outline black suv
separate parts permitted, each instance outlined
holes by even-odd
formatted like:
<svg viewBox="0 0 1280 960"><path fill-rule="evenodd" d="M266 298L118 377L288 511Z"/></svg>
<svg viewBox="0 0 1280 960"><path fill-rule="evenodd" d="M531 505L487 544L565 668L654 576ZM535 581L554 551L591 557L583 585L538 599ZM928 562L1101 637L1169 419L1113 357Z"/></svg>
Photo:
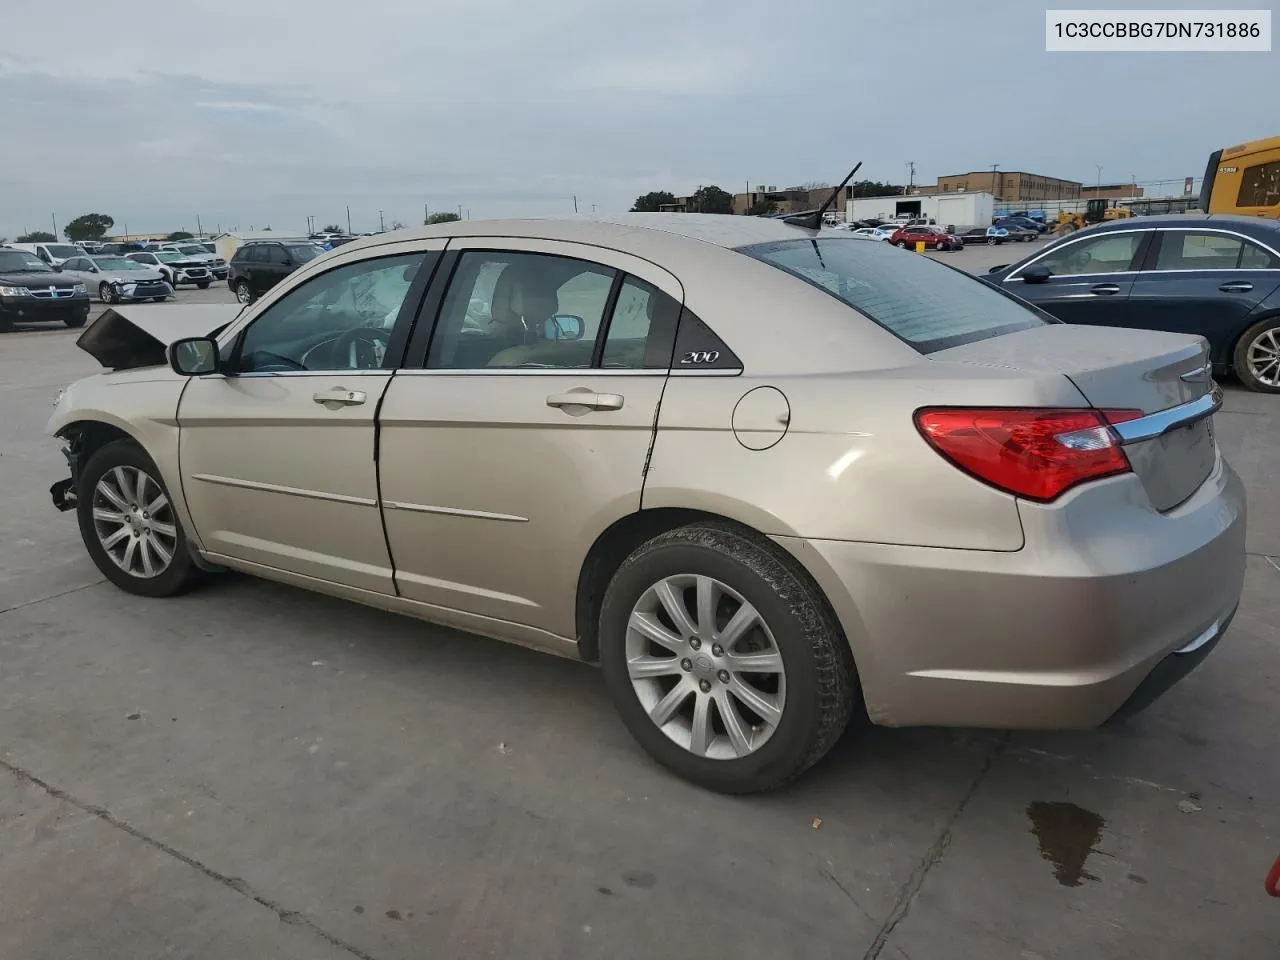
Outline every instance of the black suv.
<svg viewBox="0 0 1280 960"><path fill-rule="evenodd" d="M0 331L10 330L15 322L48 322L59 321L72 328L84 326L90 309L90 299L85 286L68 277L61 276L58 270L49 266L33 254L21 250L0 248Z"/></svg>
<svg viewBox="0 0 1280 960"><path fill-rule="evenodd" d="M241 303L251 303L298 267L320 255L322 251L310 240L248 241L237 249L230 260L227 284Z"/></svg>

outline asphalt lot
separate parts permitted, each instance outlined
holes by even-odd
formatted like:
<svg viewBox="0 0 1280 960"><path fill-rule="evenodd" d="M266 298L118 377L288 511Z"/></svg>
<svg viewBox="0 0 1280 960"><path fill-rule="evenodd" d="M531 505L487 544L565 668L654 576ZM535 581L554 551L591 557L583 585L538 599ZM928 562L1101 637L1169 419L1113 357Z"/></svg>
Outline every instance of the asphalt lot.
<svg viewBox="0 0 1280 960"><path fill-rule="evenodd" d="M658 770L633 743L614 714L594 669L264 582L234 576L176 601L141 601L104 584L82 549L74 519L52 509L46 489L65 472L57 447L42 431L57 388L97 368L64 328L0 335L0 468L8 491L0 516L0 957L30 960L196 957L206 960L467 957L571 958L672 956L1028 960L1152 957L1225 960L1274 956L1280 936L1280 903L1264 896L1261 881L1280 848L1280 558L1280 399L1232 388L1217 424L1221 445L1251 492L1245 600L1227 638L1199 669L1146 712L1123 726L1079 734L853 728L828 759L789 790L739 800L704 793ZM1013 260L1031 247L1019 245L938 255L969 270ZM230 301L226 286L181 293L179 302Z"/></svg>

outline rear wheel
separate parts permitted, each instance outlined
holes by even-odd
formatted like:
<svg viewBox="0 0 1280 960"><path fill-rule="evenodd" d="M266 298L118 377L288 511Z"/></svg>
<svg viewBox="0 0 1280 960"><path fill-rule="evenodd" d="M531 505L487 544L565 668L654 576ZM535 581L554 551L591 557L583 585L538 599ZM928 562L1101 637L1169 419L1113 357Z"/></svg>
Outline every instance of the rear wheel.
<svg viewBox="0 0 1280 960"><path fill-rule="evenodd" d="M633 552L616 572L604 596L599 624L601 666L610 695L630 732L653 758L677 774L710 790L745 794L775 788L804 772L829 750L847 726L855 703L855 681L850 650L823 597L788 557L766 542L730 524L707 523L680 528L656 537Z"/></svg>
<svg viewBox="0 0 1280 960"><path fill-rule="evenodd" d="M1243 384L1251 390L1259 392L1280 393L1280 317L1273 317L1259 322L1247 330L1237 343L1233 359L1235 372Z"/></svg>
<svg viewBox="0 0 1280 960"><path fill-rule="evenodd" d="M251 303L252 297L248 283L244 280L240 280L235 284L234 289L237 301L243 304Z"/></svg>
<svg viewBox="0 0 1280 960"><path fill-rule="evenodd" d="M905 250L908 244L904 241L901 240L896 242L896 246Z"/></svg>
<svg viewBox="0 0 1280 960"><path fill-rule="evenodd" d="M83 541L92 560L105 577L127 592L150 597L163 597L181 593L197 583L201 576L189 551L186 538L153 460L133 440L120 440L104 445L89 458L79 476L77 492L77 513Z"/></svg>
<svg viewBox="0 0 1280 960"><path fill-rule="evenodd" d="M945 241L938 241L935 246L935 249L940 252L948 249L948 246Z"/></svg>

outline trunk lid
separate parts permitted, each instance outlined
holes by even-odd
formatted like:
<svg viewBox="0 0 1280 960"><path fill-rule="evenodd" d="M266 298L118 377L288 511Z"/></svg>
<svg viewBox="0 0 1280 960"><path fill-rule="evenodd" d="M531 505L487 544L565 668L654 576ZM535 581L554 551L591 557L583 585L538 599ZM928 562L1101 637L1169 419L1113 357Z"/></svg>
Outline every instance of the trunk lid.
<svg viewBox="0 0 1280 960"><path fill-rule="evenodd" d="M179 339L212 335L235 319L244 308L239 305L153 305L121 304L107 309L85 329L76 342L78 347L91 355L105 367L116 371L166 364L166 346Z"/></svg>
<svg viewBox="0 0 1280 960"><path fill-rule="evenodd" d="M931 360L1017 370L1034 374L1059 374L1070 379L1090 406L1101 409L1140 411L1143 417L1120 425L1126 455L1157 511L1168 511L1189 498L1212 473L1218 457L1210 414L1217 407L1207 340L1198 336L1122 328L1050 324L937 352L930 355Z"/></svg>

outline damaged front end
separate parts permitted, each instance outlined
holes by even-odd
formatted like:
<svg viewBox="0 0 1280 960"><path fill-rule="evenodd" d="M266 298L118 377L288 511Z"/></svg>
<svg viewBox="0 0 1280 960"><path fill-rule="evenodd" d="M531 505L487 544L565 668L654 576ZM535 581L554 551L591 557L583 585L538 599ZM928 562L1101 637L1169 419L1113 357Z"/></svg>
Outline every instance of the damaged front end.
<svg viewBox="0 0 1280 960"><path fill-rule="evenodd" d="M81 462L85 436L83 431L71 430L63 438L62 453L67 461L69 476L52 484L49 491L54 506L60 511L74 510L78 504L77 493L79 478L79 467Z"/></svg>

